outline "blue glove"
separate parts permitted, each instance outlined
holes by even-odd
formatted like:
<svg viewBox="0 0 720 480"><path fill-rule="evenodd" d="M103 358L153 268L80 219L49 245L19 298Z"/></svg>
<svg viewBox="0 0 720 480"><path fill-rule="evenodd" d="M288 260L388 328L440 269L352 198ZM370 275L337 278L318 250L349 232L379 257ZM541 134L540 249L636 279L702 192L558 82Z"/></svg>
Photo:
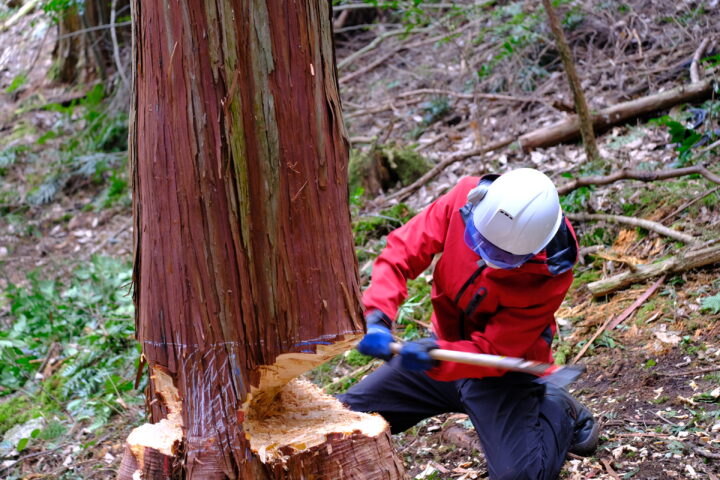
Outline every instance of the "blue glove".
<svg viewBox="0 0 720 480"><path fill-rule="evenodd" d="M367 333L358 344L356 348L360 353L382 359L388 362L392 357L392 353L390 349L390 343L394 341L390 329L391 324L389 318L379 310L373 310L366 316Z"/></svg>
<svg viewBox="0 0 720 480"><path fill-rule="evenodd" d="M409 370L415 370L422 371L431 369L437 365L438 361L431 358L429 354L430 351L440 347L433 338L425 338L415 341L404 343L400 352L401 362L401 366Z"/></svg>

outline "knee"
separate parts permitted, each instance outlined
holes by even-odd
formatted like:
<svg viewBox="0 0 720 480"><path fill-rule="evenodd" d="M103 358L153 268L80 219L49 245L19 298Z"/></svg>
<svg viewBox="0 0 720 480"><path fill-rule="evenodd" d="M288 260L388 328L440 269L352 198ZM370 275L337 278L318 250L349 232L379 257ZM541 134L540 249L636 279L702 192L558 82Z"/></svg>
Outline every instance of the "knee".
<svg viewBox="0 0 720 480"><path fill-rule="evenodd" d="M365 403L362 395L355 395L351 392L347 392L336 396L336 399L342 403L348 408L353 411L367 411Z"/></svg>

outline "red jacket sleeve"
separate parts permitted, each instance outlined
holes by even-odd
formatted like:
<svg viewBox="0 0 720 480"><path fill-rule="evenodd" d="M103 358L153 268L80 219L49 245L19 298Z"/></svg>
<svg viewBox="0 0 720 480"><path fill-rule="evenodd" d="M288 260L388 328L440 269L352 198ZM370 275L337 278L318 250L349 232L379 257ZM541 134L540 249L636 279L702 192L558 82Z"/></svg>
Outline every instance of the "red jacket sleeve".
<svg viewBox="0 0 720 480"><path fill-rule="evenodd" d="M549 280L548 288L544 289L546 297L537 299L537 304L524 308L504 307L492 316L483 332L474 332L471 336L471 340L453 341L438 340L438 345L442 349L516 357L545 362L552 362L551 351L547 341L541 336L549 326L554 334L555 322L554 314L561 304L572 281L573 273L569 271ZM507 371L495 368L474 366L451 362L442 362L427 373L436 380L449 381L464 378L474 378L503 375Z"/></svg>
<svg viewBox="0 0 720 480"><path fill-rule="evenodd" d="M407 280L415 278L430 265L435 254L442 252L451 215L458 204L464 204L469 185L477 184L477 179L467 177L459 182L452 190L438 199L404 225L390 233L387 238L387 245L375 261L372 272L371 282L363 296L363 303L367 310L378 309L394 321L399 307L407 296Z"/></svg>

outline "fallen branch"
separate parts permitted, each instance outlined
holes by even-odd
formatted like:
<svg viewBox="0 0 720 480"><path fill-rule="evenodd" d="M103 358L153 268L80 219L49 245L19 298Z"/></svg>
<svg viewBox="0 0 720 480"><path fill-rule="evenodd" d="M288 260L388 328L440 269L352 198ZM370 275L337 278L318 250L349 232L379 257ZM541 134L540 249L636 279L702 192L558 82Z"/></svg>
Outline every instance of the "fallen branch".
<svg viewBox="0 0 720 480"><path fill-rule="evenodd" d="M393 110L397 108L409 106L420 102L422 99L412 99L407 101L396 104L390 102L384 105L370 107L365 109L355 111L344 115L344 119L348 119L370 114L380 113L389 110Z"/></svg>
<svg viewBox="0 0 720 480"><path fill-rule="evenodd" d="M596 331L589 341L585 344L578 354L574 357L570 363L574 364L578 362L598 337L607 330L611 330L621 323L623 321L631 316L633 312L647 300L655 291L664 280L665 277L663 277L657 281L617 317L609 317Z"/></svg>
<svg viewBox="0 0 720 480"><path fill-rule="evenodd" d="M410 47L408 46L401 46L381 56L374 61L346 75L342 76L339 80L339 84L343 84L368 72L372 70L382 64L397 53Z"/></svg>
<svg viewBox="0 0 720 480"><path fill-rule="evenodd" d="M626 272L590 283L586 286L595 297L606 295L629 285L647 280L664 274L671 275L687 271L696 268L720 262L720 245L705 249L690 251L654 264L638 265L635 271Z"/></svg>
<svg viewBox="0 0 720 480"><path fill-rule="evenodd" d="M632 304L608 325L608 329L611 330L615 328L626 319L630 317L634 311L644 303L657 289L665 280L665 276L663 276L654 283Z"/></svg>
<svg viewBox="0 0 720 480"><path fill-rule="evenodd" d="M701 456L710 459L715 459L720 460L720 453L711 452L711 451L701 448L702 447L693 446L692 448L694 452L695 452Z"/></svg>
<svg viewBox="0 0 720 480"><path fill-rule="evenodd" d="M675 105L689 102L703 100L711 95L713 91L714 78L709 78L702 81L663 92L619 104L602 110L596 114L592 115L593 126L596 131L605 129L633 118L669 108ZM527 152L536 148L548 147L577 139L580 133L580 127L577 115L572 115L552 125L544 127L523 135L519 139L523 150Z"/></svg>
<svg viewBox="0 0 720 480"><path fill-rule="evenodd" d="M711 373L716 371L720 371L720 365L718 366L695 370L685 370L680 372L674 373L657 373L658 376L671 377L693 376L706 374Z"/></svg>
<svg viewBox="0 0 720 480"><path fill-rule="evenodd" d="M398 29L381 34L374 39L369 44L345 58L337 63L338 72L356 60L366 53L374 49L384 40L389 38L407 33L405 29Z"/></svg>
<svg viewBox="0 0 720 480"><path fill-rule="evenodd" d="M617 480L621 480L621 478L614 470L611 465L611 462L607 459L602 457L601 461L608 473L613 479Z"/></svg>
<svg viewBox="0 0 720 480"><path fill-rule="evenodd" d="M690 77L692 83L696 83L700 81L700 77L698 65L703 54L709 43L710 39L706 37L700 44L694 54L692 58L690 69Z"/></svg>
<svg viewBox="0 0 720 480"><path fill-rule="evenodd" d="M14 24L21 18L32 10L39 2L39 0L30 0L17 10L17 12L4 23L0 29L0 31L5 31Z"/></svg>
<svg viewBox="0 0 720 480"><path fill-rule="evenodd" d="M624 179L636 180L647 182L661 180L694 174L698 174L715 183L720 184L720 175L717 175L710 171L702 165L696 165L683 168L654 171L622 169L612 174L605 176L591 176L578 178L569 183L558 188L558 195L564 195L584 186L597 185L606 185Z"/></svg>
<svg viewBox="0 0 720 480"><path fill-rule="evenodd" d="M410 185L399 190L381 200L381 204L394 200L402 201L408 197L422 186L441 172L448 166L459 161L475 156L477 156L506 147L516 140L513 138L501 140L485 146L472 150L463 152L459 152L449 156L435 166L416 181Z"/></svg>
<svg viewBox="0 0 720 480"><path fill-rule="evenodd" d="M661 224L669 220L687 208L710 195L711 195L720 190L720 185L714 188L704 192L687 202L682 205L672 212L661 219Z"/></svg>
<svg viewBox="0 0 720 480"><path fill-rule="evenodd" d="M654 221L618 215L604 214L574 213L566 213L566 217L573 221L578 221L583 222L597 220L606 221L625 224L643 228L684 243L689 245L696 244L696 239L690 235L679 232Z"/></svg>
<svg viewBox="0 0 720 480"><path fill-rule="evenodd" d="M404 43L396 47L369 64L338 79L340 84L346 83L351 80L372 70L382 64L396 54L404 50L413 49L445 39L449 35L446 33L412 43ZM342 66L346 66L350 60L355 61L358 57L355 53L338 64L338 71ZM469 23L453 31L452 34L458 34L478 22L469 22ZM427 28L415 31L418 33L429 32L432 27ZM390 33L397 35L396 31ZM401 33L407 33L404 29ZM366 49L361 49L358 53ZM368 47L375 42L374 40Z"/></svg>
<svg viewBox="0 0 720 480"><path fill-rule="evenodd" d="M546 103L544 100L530 97L518 97L509 95L481 93L463 93L440 89L436 89L424 88L401 93L395 98L404 98L417 95L440 95L451 96L457 98L472 100L478 98L487 100L502 101L502 100L523 103Z"/></svg>
<svg viewBox="0 0 720 480"><path fill-rule="evenodd" d="M594 342L607 328L614 318L611 316L602 324L600 328L598 328L594 334L571 361L570 364L575 364L586 352L589 348Z"/></svg>
<svg viewBox="0 0 720 480"><path fill-rule="evenodd" d="M323 391L327 393L333 392L333 388L343 383L348 380L364 374L368 371L380 364L379 362L371 361L346 375L340 378L334 380L330 383L322 387Z"/></svg>

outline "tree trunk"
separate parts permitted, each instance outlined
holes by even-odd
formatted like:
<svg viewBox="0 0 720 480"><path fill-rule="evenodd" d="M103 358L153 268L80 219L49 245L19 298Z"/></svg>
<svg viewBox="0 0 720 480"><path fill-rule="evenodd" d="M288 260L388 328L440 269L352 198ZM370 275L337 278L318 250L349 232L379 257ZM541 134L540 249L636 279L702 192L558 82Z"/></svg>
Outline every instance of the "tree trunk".
<svg viewBox="0 0 720 480"><path fill-rule="evenodd" d="M357 271L349 216L347 176L348 144L342 121L332 41L330 4L319 0L303 2L233 0L177 2L133 2L133 109L130 119L135 225L135 295L138 338L152 375L147 400L153 424L140 427L130 435L119 478L130 478L142 470L144 480L179 475L189 479L341 478L402 478L402 465L394 458L386 423L365 414L318 431L306 425L307 408L336 420L345 409L303 384L292 383L271 403L287 381L349 348L364 330ZM299 424L303 427L291 438L283 435ZM263 444L266 432L279 436Z"/></svg>
<svg viewBox="0 0 720 480"><path fill-rule="evenodd" d="M53 55L54 63L53 78L59 82L72 84L80 82L88 82L95 78L105 81L107 76L107 69L116 63L113 57L114 47L109 28L111 12L110 6L111 2L107 0L83 0L81 12L78 4L73 4L65 9L59 23L59 32ZM124 11L129 4L129 0L118 0L115 11ZM126 44L127 35L118 32L118 45Z"/></svg>
<svg viewBox="0 0 720 480"><path fill-rule="evenodd" d="M579 123L579 128L583 141L586 153L587 161L591 162L595 162L601 159L597 145L593 128L593 124L587 103L570 49L558 17L550 0L541 0L548 16L550 26L556 41L559 53L565 68L571 90L573 94L575 106L577 112Z"/></svg>
<svg viewBox="0 0 720 480"><path fill-rule="evenodd" d="M80 30L81 22L77 6L71 6L65 12L59 22L59 38L53 51L54 63L53 75L54 79L60 82L70 84L76 82L78 75L78 70L82 53L82 38L79 36L65 36Z"/></svg>

